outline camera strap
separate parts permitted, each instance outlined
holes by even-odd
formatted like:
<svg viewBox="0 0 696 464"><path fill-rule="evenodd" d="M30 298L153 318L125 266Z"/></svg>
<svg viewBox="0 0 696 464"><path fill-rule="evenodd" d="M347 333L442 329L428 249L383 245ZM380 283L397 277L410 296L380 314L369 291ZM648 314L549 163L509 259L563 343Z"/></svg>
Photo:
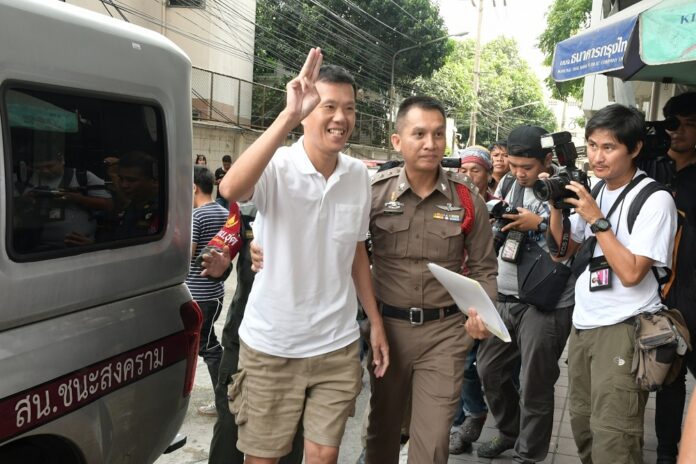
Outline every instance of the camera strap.
<svg viewBox="0 0 696 464"><path fill-rule="evenodd" d="M570 231L571 226L569 216L570 218L570 210L566 209L562 209L562 232L560 244L556 253L556 257L561 258L565 257L568 249L571 234ZM549 249L556 248L554 240L549 240Z"/></svg>

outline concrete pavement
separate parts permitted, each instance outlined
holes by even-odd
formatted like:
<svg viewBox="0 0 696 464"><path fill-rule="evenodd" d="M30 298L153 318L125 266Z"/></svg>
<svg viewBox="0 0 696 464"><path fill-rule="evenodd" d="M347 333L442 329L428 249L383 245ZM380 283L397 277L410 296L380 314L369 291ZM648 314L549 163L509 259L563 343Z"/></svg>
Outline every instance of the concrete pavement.
<svg viewBox="0 0 696 464"><path fill-rule="evenodd" d="M207 463L208 449L216 417L198 415L196 408L213 401L213 390L205 363L199 358L195 381L195 386L189 406L186 418L180 432L188 436L187 445L169 455L164 455L157 460L155 464L198 464ZM568 381L565 353L560 361L561 375L556 384L554 420L554 431L551 441L550 452L544 463L559 464L571 464L580 463L572 437L568 411ZM363 390L358 398L356 417L349 419L339 454L339 464L351 464L355 463L361 451L360 437L363 412L366 404L369 388L367 376L363 380ZM494 460L478 458L475 451L479 444L492 438L497 434L490 414L478 443L474 443L474 451L456 456L450 456L448 464L476 462L502 464L512 463L512 451L507 451ZM654 394L650 394L645 416L645 434L644 459L646 464L655 463L655 452L657 443L654 426L655 402ZM235 280L234 276L227 281L224 311L216 325L216 332L220 335L226 316L226 310L234 290ZM694 389L695 382L690 374L687 381L688 402Z"/></svg>

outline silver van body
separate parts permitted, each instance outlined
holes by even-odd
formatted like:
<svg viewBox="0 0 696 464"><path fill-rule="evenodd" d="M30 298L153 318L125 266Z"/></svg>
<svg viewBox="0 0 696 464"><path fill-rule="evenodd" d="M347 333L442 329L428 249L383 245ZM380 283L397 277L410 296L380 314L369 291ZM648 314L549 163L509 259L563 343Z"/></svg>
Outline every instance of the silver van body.
<svg viewBox="0 0 696 464"><path fill-rule="evenodd" d="M0 184L0 406L0 461L4 463L145 463L154 461L171 444L186 414L197 348L196 333L200 315L184 283L190 257L192 200L190 60L177 46L159 34L57 1L35 0L0 0ZM158 162L162 224L150 235L127 240L109 239L86 246L45 253L17 251L16 241L22 232L13 226L17 207L16 181L19 164L10 137L22 132L47 132L41 123L17 124L7 120L40 110L10 108L9 97L26 91L81 99L148 106L150 114L158 114L159 132L151 127L153 142L160 144L165 157ZM91 132L85 144L98 144L96 124L77 112L66 139L74 140L81 128ZM118 133L117 123L98 129L104 133ZM115 145L124 144L125 135L112 137Z"/></svg>

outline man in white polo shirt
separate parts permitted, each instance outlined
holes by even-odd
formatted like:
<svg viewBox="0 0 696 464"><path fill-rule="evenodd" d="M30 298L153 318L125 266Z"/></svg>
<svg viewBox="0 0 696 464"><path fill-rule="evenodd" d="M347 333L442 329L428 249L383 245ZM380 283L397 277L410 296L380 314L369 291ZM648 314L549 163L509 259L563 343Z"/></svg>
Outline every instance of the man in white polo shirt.
<svg viewBox="0 0 696 464"><path fill-rule="evenodd" d="M238 371L230 388L231 409L239 426L238 448L245 453L247 463L273 463L290 451L292 440L300 420L304 430L306 461L316 463L336 463L347 417L353 412L355 400L362 386L358 343L359 333L356 318L358 296L372 324L371 341L378 377L383 375L389 363L388 346L374 296L364 241L367 235L370 206L370 180L364 164L341 153L355 125L355 82L343 68L323 65L320 49L312 49L299 75L287 84L287 106L264 134L242 154L220 183L220 192L228 201L253 200L258 209L254 237L264 249L266 260L254 283L239 332L241 343ZM293 146L279 148L289 132L302 123L305 135Z"/></svg>

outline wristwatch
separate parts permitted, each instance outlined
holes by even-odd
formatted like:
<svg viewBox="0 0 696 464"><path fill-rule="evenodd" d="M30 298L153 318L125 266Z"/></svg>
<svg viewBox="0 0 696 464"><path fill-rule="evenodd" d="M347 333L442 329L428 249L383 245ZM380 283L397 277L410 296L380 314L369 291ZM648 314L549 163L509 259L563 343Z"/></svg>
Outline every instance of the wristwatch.
<svg viewBox="0 0 696 464"><path fill-rule="evenodd" d="M537 232L541 233L545 233L547 231L548 225L548 219L545 217L543 217L541 221L538 225L537 228Z"/></svg>
<svg viewBox="0 0 696 464"><path fill-rule="evenodd" d="M598 232L603 232L609 230L611 227L611 223L605 218L598 218L590 227L591 231L596 234Z"/></svg>

